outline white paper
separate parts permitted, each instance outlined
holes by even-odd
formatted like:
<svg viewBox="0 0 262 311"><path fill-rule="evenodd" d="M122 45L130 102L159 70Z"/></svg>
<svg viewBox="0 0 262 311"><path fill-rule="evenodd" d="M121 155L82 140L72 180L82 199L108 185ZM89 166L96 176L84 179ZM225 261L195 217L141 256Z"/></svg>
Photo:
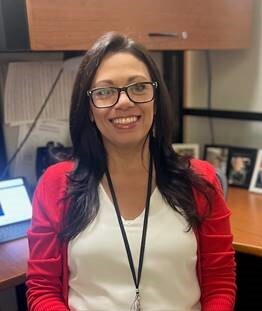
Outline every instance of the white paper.
<svg viewBox="0 0 262 311"><path fill-rule="evenodd" d="M61 68L63 68L63 72L40 118L40 119L47 120L68 119L71 96L74 81L77 69L77 61L73 67L73 65L67 66L67 62L59 61L39 62L33 61L35 62L18 62L9 64L5 88L4 105L4 117L5 123L13 125L32 123L48 95Z"/></svg>
<svg viewBox="0 0 262 311"><path fill-rule="evenodd" d="M27 180L31 186L35 186L37 181L36 176L36 155L37 147L41 147L46 146L47 142L52 141L56 143L59 142L65 146L69 146L69 140L68 121L39 121L23 147L16 157L14 165L13 174L15 176L24 176ZM19 128L18 146L24 138L30 127L30 125L21 125Z"/></svg>

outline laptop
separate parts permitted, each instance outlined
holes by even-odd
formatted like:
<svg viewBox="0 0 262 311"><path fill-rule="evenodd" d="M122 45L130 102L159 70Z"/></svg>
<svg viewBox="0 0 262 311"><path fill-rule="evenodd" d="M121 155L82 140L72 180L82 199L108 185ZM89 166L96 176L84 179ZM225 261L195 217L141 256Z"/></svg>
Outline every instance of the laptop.
<svg viewBox="0 0 262 311"><path fill-rule="evenodd" d="M32 206L30 196L26 184L24 177L16 177L14 178L0 180L0 243L1 243L16 239L23 237L27 235L27 231L30 225L32 214Z"/></svg>

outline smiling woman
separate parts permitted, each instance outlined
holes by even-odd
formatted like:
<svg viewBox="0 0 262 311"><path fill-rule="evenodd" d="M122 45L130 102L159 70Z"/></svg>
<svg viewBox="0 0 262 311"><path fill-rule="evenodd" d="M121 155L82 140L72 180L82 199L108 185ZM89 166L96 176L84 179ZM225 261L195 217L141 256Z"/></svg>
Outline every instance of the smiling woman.
<svg viewBox="0 0 262 311"><path fill-rule="evenodd" d="M92 100L91 111L92 117L102 136L104 145L107 150L115 147L120 149L123 144L127 149L132 143L132 148L139 148L141 151L141 147L145 142L146 138L153 123L154 109L154 88L155 83L151 81L151 77L145 64L130 53L124 52L114 54L110 54L103 59L97 71L92 84L94 88L90 92Z"/></svg>
<svg viewBox="0 0 262 311"><path fill-rule="evenodd" d="M29 231L30 258L28 263L27 284L28 290L27 295L29 310L36 311L61 310L110 310L114 311L133 310L144 310L233 311L235 295L235 264L229 220L230 214L213 167L206 162L177 155L172 146L171 100L159 71L146 49L126 36L115 33L107 33L97 41L86 54L80 66L73 90L70 115L70 130L73 146L73 156L71 160L49 167L42 177L34 194L32 227Z"/></svg>

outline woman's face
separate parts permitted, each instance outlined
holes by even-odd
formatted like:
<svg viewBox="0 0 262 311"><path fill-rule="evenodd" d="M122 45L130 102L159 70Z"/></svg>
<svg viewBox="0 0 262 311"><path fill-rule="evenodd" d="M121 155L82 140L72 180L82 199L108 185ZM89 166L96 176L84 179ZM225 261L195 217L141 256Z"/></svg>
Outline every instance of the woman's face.
<svg viewBox="0 0 262 311"><path fill-rule="evenodd" d="M154 99L147 103L137 104L133 103L128 97L125 92L121 92L118 102L113 107L105 108L96 108L91 102L91 116L100 132L101 132L104 144L107 149L113 146L120 147L126 147L142 145L152 125L154 113ZM123 87L138 82L150 82L152 81L147 68L145 64L130 53L121 52L114 54L109 54L104 58L99 67L94 78L91 89L102 87Z"/></svg>

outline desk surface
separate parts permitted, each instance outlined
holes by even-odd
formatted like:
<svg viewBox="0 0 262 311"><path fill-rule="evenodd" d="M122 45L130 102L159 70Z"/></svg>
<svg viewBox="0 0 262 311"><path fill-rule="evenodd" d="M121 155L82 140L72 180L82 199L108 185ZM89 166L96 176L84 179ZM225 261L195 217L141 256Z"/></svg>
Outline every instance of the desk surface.
<svg viewBox="0 0 262 311"><path fill-rule="evenodd" d="M21 284L25 281L25 274L27 267L27 261L29 252L28 249L28 245L27 238L20 239L1 244L0 245L0 290L3 289Z"/></svg>
<svg viewBox="0 0 262 311"><path fill-rule="evenodd" d="M234 247L236 251L242 252L255 255L262 257L262 194L258 194L250 192L244 189L236 188L229 188L229 191L227 201L228 205L232 212L231 222L232 230L234 237Z"/></svg>
<svg viewBox="0 0 262 311"><path fill-rule="evenodd" d="M244 189L234 188L230 188L227 201L230 209L232 210L231 225L232 223L232 231L234 235L234 248L238 251L260 256L262 257L262 195L249 192ZM18 285L24 282L28 255L28 246L26 237L21 239L5 243L0 245L0 290L6 288Z"/></svg>

